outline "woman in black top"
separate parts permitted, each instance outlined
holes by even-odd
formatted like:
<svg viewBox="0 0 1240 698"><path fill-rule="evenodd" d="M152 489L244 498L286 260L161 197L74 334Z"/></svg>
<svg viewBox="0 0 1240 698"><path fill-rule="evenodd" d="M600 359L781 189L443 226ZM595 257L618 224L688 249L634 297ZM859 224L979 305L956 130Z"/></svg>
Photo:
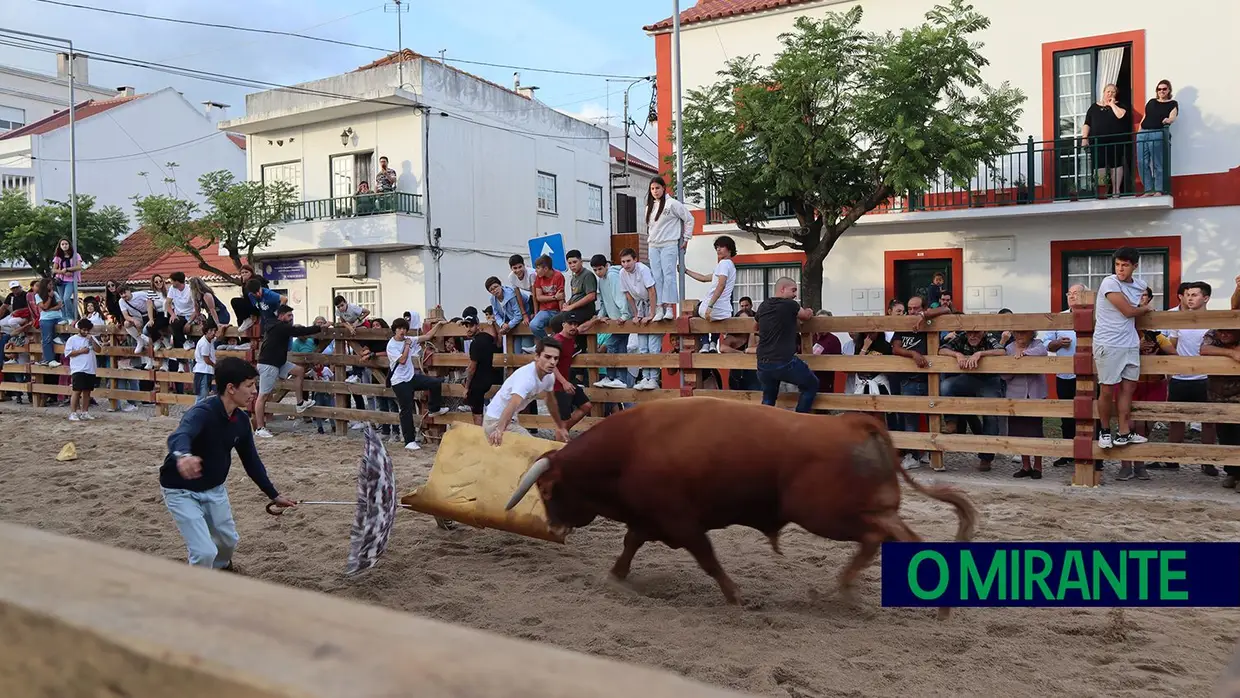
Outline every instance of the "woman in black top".
<svg viewBox="0 0 1240 698"><path fill-rule="evenodd" d="M1104 86L1102 98L1088 109L1081 139L1082 147L1088 147L1092 136L1093 153L1099 184L1108 173L1112 193L1118 193L1123 179L1129 130L1128 111L1117 102L1117 88L1113 83Z"/></svg>
<svg viewBox="0 0 1240 698"><path fill-rule="evenodd" d="M1138 170L1144 191L1143 196L1158 195L1164 191L1164 139L1163 130L1169 127L1178 118L1178 102L1172 98L1172 87L1170 81L1162 80L1156 85L1156 97L1146 102L1145 115L1137 135L1137 154Z"/></svg>

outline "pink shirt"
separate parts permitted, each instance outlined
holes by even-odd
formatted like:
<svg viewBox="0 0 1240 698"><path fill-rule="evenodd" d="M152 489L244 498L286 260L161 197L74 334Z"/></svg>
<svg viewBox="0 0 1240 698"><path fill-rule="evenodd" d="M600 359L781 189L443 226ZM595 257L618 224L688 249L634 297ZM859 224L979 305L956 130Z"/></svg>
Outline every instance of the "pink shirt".
<svg viewBox="0 0 1240 698"><path fill-rule="evenodd" d="M1047 380L1045 374L1013 374L1002 376L1006 382L1006 397L1012 399L1046 399L1048 395ZM1025 350L1025 356L1036 356L1041 357L1048 356L1048 350L1041 340L1035 338ZM1007 356L1015 356L1017 352L1016 344L1014 340L1006 346Z"/></svg>
<svg viewBox="0 0 1240 698"><path fill-rule="evenodd" d="M81 256L75 253L68 259L63 258L58 255L54 255L52 260L53 264L53 269L56 270L55 275L56 280L67 283L71 282L76 284L80 282L80 271L69 273L61 273L57 270L75 266L81 267L82 263Z"/></svg>

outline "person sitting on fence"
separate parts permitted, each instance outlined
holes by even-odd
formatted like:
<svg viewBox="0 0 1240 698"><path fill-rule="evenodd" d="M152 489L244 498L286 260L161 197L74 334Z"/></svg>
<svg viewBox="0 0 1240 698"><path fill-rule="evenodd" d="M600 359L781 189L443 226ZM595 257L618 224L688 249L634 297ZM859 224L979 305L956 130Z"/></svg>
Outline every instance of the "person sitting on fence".
<svg viewBox="0 0 1240 698"><path fill-rule="evenodd" d="M238 333L242 338L246 337L249 329L260 316L258 309L250 300L246 287L250 279L258 279L260 287L264 289L269 288L269 283L264 277L257 275L249 264L242 264L238 271L241 290L241 296L231 299L230 303L233 313L239 324Z"/></svg>
<svg viewBox="0 0 1240 698"><path fill-rule="evenodd" d="M485 281L485 289L492 296L490 306L501 342L505 342L507 336L523 322L528 324L531 319L532 307L532 297L519 288L502 285L498 277L492 276ZM527 344L532 345L534 341L533 337L513 336L514 352L522 352Z"/></svg>
<svg viewBox="0 0 1240 698"><path fill-rule="evenodd" d="M386 353L390 369L390 384L398 404L402 433L406 450L419 450L420 446L415 442L416 430L413 419L415 391L424 390L429 391L428 418L445 414L449 411L442 404L442 379L418 372L415 365L418 361L414 350L416 345L433 339L447 321L441 320L435 323L427 333L419 336L408 336L409 324L402 317L392 322L393 337L387 342Z"/></svg>
<svg viewBox="0 0 1240 698"><path fill-rule="evenodd" d="M1205 357L1215 356L1228 358L1240 365L1240 329L1217 329L1207 332L1203 338L1200 354ZM1207 390L1209 401L1213 403L1240 404L1240 375L1210 375L1207 380ZM1218 444L1226 446L1240 446L1240 424L1219 422L1217 426ZM1225 477L1222 482L1223 487L1235 489L1240 478L1240 466L1223 466Z"/></svg>
<svg viewBox="0 0 1240 698"><path fill-rule="evenodd" d="M1048 394L1046 376L1042 374L1010 374L1005 376L1006 398L1016 400L1046 399ZM1012 340L1005 348L1006 354L1017 359L1028 356L1033 357L1046 357L1049 353L1045 345L1037 338L1033 330L1019 330L1011 332ZM1039 416L1010 416L1008 423L1008 435L1014 437L1043 439L1043 419ZM1021 455L1021 468L1012 475L1018 478L1042 479L1042 456Z"/></svg>
<svg viewBox="0 0 1240 698"><path fill-rule="evenodd" d="M631 248L626 248L621 251L620 258L622 269L620 280L632 318L639 325L646 325L652 322L656 310L662 314L658 306L654 278L649 267L638 260L636 251ZM641 354L658 354L662 352L662 335L635 333L637 341L637 351ZM653 390L659 387L659 368L645 368L641 370L642 379L633 386L635 390Z"/></svg>
<svg viewBox="0 0 1240 698"><path fill-rule="evenodd" d="M191 407L183 414L179 425L167 439L168 453L159 471L159 480L165 504L186 544L189 565L233 571L232 559L238 540L225 482L231 466L231 450L236 450L248 475L270 500L280 507L295 507L297 502L279 493L271 482L256 448L248 417L242 408L254 398L256 370L240 358L222 358L216 367L218 395Z"/></svg>
<svg viewBox="0 0 1240 698"><path fill-rule="evenodd" d="M780 277L775 284L774 295L763 302L757 312L758 333L757 360L757 374L762 387L764 405L776 406L781 382L788 382L798 387L799 396L795 412L807 413L811 411L818 389L818 379L805 362L796 356L799 342L799 322L813 318L813 309L805 308L796 300L797 284L792 278Z"/></svg>
<svg viewBox="0 0 1240 698"><path fill-rule="evenodd" d="M597 317L606 322L622 324L633 318L621 283L621 266L611 265L603 254L592 255L590 263L597 281ZM628 370L620 367L599 369L600 379L594 383L594 387L620 389L629 387L632 381ZM597 345L600 352L615 355L627 353L628 335L615 332L597 334Z"/></svg>
<svg viewBox="0 0 1240 698"><path fill-rule="evenodd" d="M497 330L493 324L489 324L483 328L479 325L478 317L466 314L462 317L461 321L470 340L469 356L470 360L466 372L466 403L469 407L475 424L482 425L486 394L492 386L497 384L498 373L493 364L495 354L501 352Z"/></svg>
<svg viewBox="0 0 1240 698"><path fill-rule="evenodd" d="M526 295L532 296L533 290L534 274L527 267L521 254L514 254L509 259L510 272L505 285L517 289L524 291Z"/></svg>
<svg viewBox="0 0 1240 698"><path fill-rule="evenodd" d="M270 326L278 322L279 308L288 304L288 298L264 286L264 280L255 277L247 281L245 286L246 296L252 307L255 316L259 317L260 331L265 335ZM244 329L248 329L248 325L243 328L238 328L243 337ZM247 321L252 324L253 316Z"/></svg>
<svg viewBox="0 0 1240 698"><path fill-rule="evenodd" d="M587 269L583 262L581 252L575 249L567 253L566 258L570 274L569 283L570 296L567 303L562 306L562 313L574 312L581 323L594 317L597 313L598 287L598 278L591 269ZM582 352L585 348L584 336L578 341L578 350Z"/></svg>
<svg viewBox="0 0 1240 698"><path fill-rule="evenodd" d="M202 402L210 397L216 362L215 340L217 335L218 328L214 321L209 319L204 322L202 327L203 333L195 345L195 362L193 367L194 387L197 402Z"/></svg>
<svg viewBox="0 0 1240 698"><path fill-rule="evenodd" d="M186 282L185 274L180 271L175 271L168 275L172 285L167 290L166 310L171 322L169 322L173 337L173 345L177 348L189 348L195 344L191 341L187 341L186 328L201 322L202 317L196 296Z"/></svg>
<svg viewBox="0 0 1240 698"><path fill-rule="evenodd" d="M355 333L357 328L362 326L370 315L370 311L357 304L351 303L341 294L334 297L334 305L339 326L348 330L351 335Z"/></svg>
<svg viewBox="0 0 1240 698"><path fill-rule="evenodd" d="M1130 431L1131 406L1140 374L1140 337L1135 326L1135 319L1153 310L1150 305L1140 303L1148 284L1134 276L1139 260L1139 253L1133 247L1122 247L1112 255L1114 272L1101 282L1096 301L1093 353L1099 386L1098 413L1102 430L1098 440L1099 447L1104 449L1135 443L1146 443L1148 439ZM1118 418L1118 432L1112 435L1111 418L1114 413Z"/></svg>
<svg viewBox="0 0 1240 698"><path fill-rule="evenodd" d="M714 247L717 257L717 263L711 275L702 274L685 268L686 275L700 282L712 284L707 293L699 301L695 314L711 322L725 320L734 316L731 299L737 276L736 267L732 260L736 253L736 246L732 237L724 235L715 239ZM701 353L718 353L718 349L716 335L705 335L702 340Z"/></svg>
<svg viewBox="0 0 1240 698"><path fill-rule="evenodd" d="M83 316L91 321L95 327L104 327L106 323L104 316L100 311L99 300L94 297L89 297L84 300L83 307L84 311Z"/></svg>
<svg viewBox="0 0 1240 698"><path fill-rule="evenodd" d="M551 338L536 341L533 361L518 368L506 379L485 410L482 427L492 445L497 447L501 445L505 431L520 433L525 431L517 422L517 415L541 395L548 412L556 426L555 439L566 442L570 436L560 416L558 405L553 397L556 367L562 350L559 342Z"/></svg>
<svg viewBox="0 0 1240 698"><path fill-rule="evenodd" d="M530 321L530 329L536 340L547 336L545 328L550 319L560 312L565 298L565 280L563 274L553 268L551 257L544 255L535 260L534 299L537 312Z"/></svg>
<svg viewBox="0 0 1240 698"><path fill-rule="evenodd" d="M292 338L316 334L322 331L318 326L298 326L293 324L293 309L286 305L279 305L274 323L269 326L263 338L257 363L259 385L254 417L257 428L254 434L262 438L271 438L275 436L265 427L266 419L265 408L268 398L275 390L279 379L293 378L295 382L293 393L299 400L302 394L305 368L287 361ZM296 409L299 414L315 405L312 399L297 403ZM250 284L256 284L256 280L251 280Z"/></svg>
<svg viewBox="0 0 1240 698"><path fill-rule="evenodd" d="M952 357L956 360L960 370L966 372L953 375L942 381L941 394L946 397L974 397L1003 398L1002 382L997 375L971 373L979 367L980 359L987 356L1004 356L1007 352L998 346L984 331L970 331L958 333L954 339L940 349L940 355ZM981 419L981 434L988 436L998 436L998 425L995 416L986 415ZM994 453L979 453L979 471L989 471L994 458ZM963 431L963 429L949 429L945 422L944 432ZM976 420L968 420L974 427L976 433Z"/></svg>
<svg viewBox="0 0 1240 698"><path fill-rule="evenodd" d="M591 412L592 405L586 395L584 385L585 381L573 374L572 365L574 354L572 350L580 330L588 329L594 323L595 319L582 320L574 311L553 318L548 324L548 328L562 348L556 370L556 382L553 390L561 419L566 429L570 429Z"/></svg>
<svg viewBox="0 0 1240 698"><path fill-rule="evenodd" d="M204 310L206 317L215 323L221 334L232 321L228 309L209 285L200 277L189 278L189 285L198 306Z"/></svg>
<svg viewBox="0 0 1240 698"><path fill-rule="evenodd" d="M96 348L103 349L91 332L93 325L87 318L76 322L77 333L68 339L65 345L65 358L68 363L71 376L71 391L69 421L79 421L96 419L88 413L91 402L91 393L97 385L97 363Z"/></svg>

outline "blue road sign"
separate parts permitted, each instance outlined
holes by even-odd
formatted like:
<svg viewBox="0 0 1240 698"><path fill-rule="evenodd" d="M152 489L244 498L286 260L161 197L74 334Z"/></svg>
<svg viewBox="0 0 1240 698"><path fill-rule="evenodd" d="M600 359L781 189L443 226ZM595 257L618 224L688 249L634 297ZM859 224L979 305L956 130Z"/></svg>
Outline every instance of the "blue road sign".
<svg viewBox="0 0 1240 698"><path fill-rule="evenodd" d="M556 232L529 239L528 244L530 253L529 266L532 267L535 260L539 257L545 255L551 257L553 268L562 272L567 271L566 254L562 233Z"/></svg>

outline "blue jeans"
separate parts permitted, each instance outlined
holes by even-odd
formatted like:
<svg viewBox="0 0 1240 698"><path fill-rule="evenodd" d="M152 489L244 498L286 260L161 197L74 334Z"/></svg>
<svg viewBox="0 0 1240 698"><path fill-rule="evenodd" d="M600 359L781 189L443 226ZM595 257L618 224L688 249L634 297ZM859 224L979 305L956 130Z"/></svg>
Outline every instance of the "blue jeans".
<svg viewBox="0 0 1240 698"><path fill-rule="evenodd" d="M758 378L762 387L762 404L770 406L776 405L781 381L796 385L800 392L796 412L809 413L819 388L819 383L817 377L804 361L797 357L793 357L792 361L782 364L759 363L757 367Z"/></svg>
<svg viewBox="0 0 1240 698"><path fill-rule="evenodd" d="M611 355L622 354L626 354L629 337L628 334L611 333L608 337L604 344L607 354ZM604 368L599 369L600 375L610 377L620 381L624 382L631 387L633 383L631 372L624 368L615 367L610 369Z"/></svg>
<svg viewBox="0 0 1240 698"><path fill-rule="evenodd" d="M1137 154L1138 172L1145 192L1162 192L1164 187L1164 138L1162 130L1142 130L1137 133Z"/></svg>
<svg viewBox="0 0 1240 698"><path fill-rule="evenodd" d="M193 374L194 380L194 390L198 402L204 401L210 397L214 374L196 372Z"/></svg>
<svg viewBox="0 0 1240 698"><path fill-rule="evenodd" d="M924 378L921 380L904 380L900 385L900 394L906 396L928 396L928 381ZM919 432L921 413L906 413L902 415L902 430L905 432ZM911 453L921 453L915 451Z"/></svg>
<svg viewBox="0 0 1240 698"><path fill-rule="evenodd" d="M58 280L56 283L56 291L60 296L64 306L62 311L66 320L72 322L78 320L77 304L73 296L76 289L76 283L72 281L67 282Z"/></svg>
<svg viewBox="0 0 1240 698"><path fill-rule="evenodd" d="M963 374L956 374L943 380L941 386L941 395L945 397L967 397L1000 398L1004 397L1003 381L997 376L990 376ZM997 436L999 432L997 417L988 415L982 417L982 427L983 435L990 436ZM978 453L979 459L988 462L993 460L994 454L984 454Z"/></svg>
<svg viewBox="0 0 1240 698"><path fill-rule="evenodd" d="M542 310L535 314L531 319L529 325L532 333L536 339L543 339L547 337L545 328L549 321L558 314L558 311L548 310Z"/></svg>
<svg viewBox="0 0 1240 698"><path fill-rule="evenodd" d="M189 565L219 569L229 565L238 542L238 536L233 518L229 499L225 486L221 485L203 492L196 492L188 490L161 488L166 506L173 518L187 546Z"/></svg>
<svg viewBox="0 0 1240 698"><path fill-rule="evenodd" d="M658 247L652 245L649 249L650 267L655 283L656 300L659 305L678 303L679 297L677 268L679 259L679 246L674 244Z"/></svg>
<svg viewBox="0 0 1240 698"><path fill-rule="evenodd" d="M56 331L57 325L62 321L59 319L50 319L40 318L40 324L42 355L41 360L45 362L49 362L55 359L55 351L54 342L56 335Z"/></svg>

